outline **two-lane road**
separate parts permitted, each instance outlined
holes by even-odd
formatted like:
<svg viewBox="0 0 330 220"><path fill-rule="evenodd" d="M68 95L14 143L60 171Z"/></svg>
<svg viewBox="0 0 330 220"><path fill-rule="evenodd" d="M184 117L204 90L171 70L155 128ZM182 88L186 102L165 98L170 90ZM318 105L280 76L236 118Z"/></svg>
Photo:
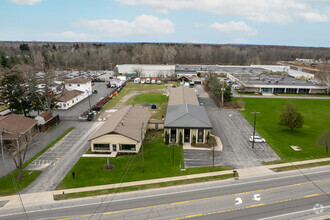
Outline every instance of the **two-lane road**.
<svg viewBox="0 0 330 220"><path fill-rule="evenodd" d="M194 218L209 219L257 219L261 218L280 219L303 219L317 216L317 213L323 211L322 215L330 212L330 173L329 166L312 170L298 171L274 175L266 177L250 178L250 179L218 181L205 183L181 186L136 192L112 194L105 196L55 202L26 208L29 219L61 219L65 218L76 219L186 219ZM0 219L26 219L26 215L15 209L9 210L4 207L0 209ZM313 208L323 205L325 208L314 211Z"/></svg>

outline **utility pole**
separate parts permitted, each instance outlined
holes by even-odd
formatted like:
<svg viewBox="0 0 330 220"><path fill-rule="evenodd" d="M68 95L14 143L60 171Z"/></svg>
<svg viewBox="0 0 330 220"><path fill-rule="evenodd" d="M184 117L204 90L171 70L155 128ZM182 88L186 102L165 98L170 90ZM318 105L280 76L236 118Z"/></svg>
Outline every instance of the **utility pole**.
<svg viewBox="0 0 330 220"><path fill-rule="evenodd" d="M4 132L5 133L10 133L8 134L12 133L4 130L1 130L0 133L1 131L0 138L1 149L3 164L4 176L6 176L5 169L4 152L3 137Z"/></svg>
<svg viewBox="0 0 330 220"><path fill-rule="evenodd" d="M143 128L144 124L142 121L141 134L141 143L142 151L141 149L142 153L142 167L143 169L142 168L143 174L145 170L144 167L144 156L143 141Z"/></svg>
<svg viewBox="0 0 330 220"><path fill-rule="evenodd" d="M256 114L260 114L260 112L251 112L251 114L254 114L254 127L252 141L252 149L254 149L255 140L254 136L255 138L255 134L256 120Z"/></svg>
<svg viewBox="0 0 330 220"><path fill-rule="evenodd" d="M222 82L222 95L221 102L221 106L223 109L224 101L224 79Z"/></svg>
<svg viewBox="0 0 330 220"><path fill-rule="evenodd" d="M91 104L90 99L89 92L90 91L86 90L88 96L89 104L89 111L91 111Z"/></svg>

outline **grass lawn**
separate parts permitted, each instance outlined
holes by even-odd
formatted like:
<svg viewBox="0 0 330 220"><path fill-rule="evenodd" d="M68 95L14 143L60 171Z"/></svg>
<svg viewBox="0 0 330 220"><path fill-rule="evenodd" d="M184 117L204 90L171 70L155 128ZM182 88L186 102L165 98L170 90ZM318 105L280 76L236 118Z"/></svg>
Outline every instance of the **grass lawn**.
<svg viewBox="0 0 330 220"><path fill-rule="evenodd" d="M142 190L165 187L177 185L189 184L193 183L197 183L216 180L233 178L233 174L225 174L223 175L215 176L199 178L183 180L165 182L161 183L158 183L143 185L134 186L126 187L111 189L101 190L82 192L76 193L70 193L64 194L54 195L54 199L57 200L69 199L76 198L92 196L108 194L115 193Z"/></svg>
<svg viewBox="0 0 330 220"><path fill-rule="evenodd" d="M270 163L278 163L294 161L314 159L326 157L325 148L319 147L316 146L316 140L324 131L330 129L330 100L295 99L291 99L292 103L297 106L299 110L304 115L304 123L303 128L294 130L292 133L288 127L278 125L280 118L281 111L288 99L256 98L244 98L245 106L245 110L241 111L242 115L253 125L253 121L254 115L250 113L256 111L261 113L257 115L257 122L256 129L267 142L283 160ZM304 150L299 152L291 149L290 145L297 145Z"/></svg>
<svg viewBox="0 0 330 220"><path fill-rule="evenodd" d="M113 170L107 171L103 169L107 162L107 158L94 158L82 157L68 174L57 188L58 189L74 188L81 187L126 182L160 178L183 175L207 172L226 170L231 169L230 167L215 167L189 168L182 172L179 167L184 168L182 146L165 146L161 137L162 131L149 131L144 142L144 150L145 172L142 174L142 158L141 153L134 155L119 156L116 158L109 158L110 163L115 166ZM156 134L158 138L152 139L150 138L152 134ZM75 171L75 180L72 179L72 171ZM174 151L174 166L173 163L173 149Z"/></svg>
<svg viewBox="0 0 330 220"><path fill-rule="evenodd" d="M8 105L0 105L0 111L2 111L8 109Z"/></svg>
<svg viewBox="0 0 330 220"><path fill-rule="evenodd" d="M4 196L14 194L16 193L15 189L13 185L11 174L14 176L14 181L18 175L18 171L17 169L5 176L0 179L0 196ZM35 180L42 172L43 171L31 171L23 170L23 172L24 178L20 180L16 181L16 183L18 187L18 191L22 190ZM74 127L71 127L60 136L52 142L46 147L36 155L28 161L23 164L23 168L27 167L29 164L41 155L60 140L71 131Z"/></svg>
<svg viewBox="0 0 330 220"><path fill-rule="evenodd" d="M312 163L297 165L288 166L284 167L274 168L270 169L276 172L290 171L291 170L303 169L315 167L330 165L330 161L324 161L322 162Z"/></svg>
<svg viewBox="0 0 330 220"><path fill-rule="evenodd" d="M167 87L166 85L150 84L137 84L130 82L128 82L121 92L110 101L102 107L102 109L98 115L98 116L106 110L109 109L113 108L124 96L133 91L146 91L146 90L151 92L152 90L168 88Z"/></svg>
<svg viewBox="0 0 330 220"><path fill-rule="evenodd" d="M145 104L143 103L155 104L157 105L157 109L156 110L152 110L152 118L157 119L162 119L162 114L165 118L168 102L168 98L167 96L160 93L143 93L131 98L125 104L129 105L132 104Z"/></svg>
<svg viewBox="0 0 330 220"><path fill-rule="evenodd" d="M17 176L18 176L18 171L17 169L12 172L14 179L15 183L16 182L18 191L19 191L25 188L26 187L38 177L42 172L43 171L29 171L23 170L23 172L24 178L20 180L16 181ZM0 179L0 196L5 196L15 194L16 192L15 188L14 188L12 176L9 174L6 176L5 176Z"/></svg>

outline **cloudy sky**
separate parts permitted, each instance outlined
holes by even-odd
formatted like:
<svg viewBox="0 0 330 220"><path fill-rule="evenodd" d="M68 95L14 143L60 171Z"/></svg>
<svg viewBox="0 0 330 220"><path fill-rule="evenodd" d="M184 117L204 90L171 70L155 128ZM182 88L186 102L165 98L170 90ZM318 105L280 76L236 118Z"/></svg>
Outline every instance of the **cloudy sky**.
<svg viewBox="0 0 330 220"><path fill-rule="evenodd" d="M325 47L330 47L330 0L255 0L251 1L245 0L0 0L0 40L21 41L66 41L121 42L177 42L184 43L249 44L282 45Z"/></svg>

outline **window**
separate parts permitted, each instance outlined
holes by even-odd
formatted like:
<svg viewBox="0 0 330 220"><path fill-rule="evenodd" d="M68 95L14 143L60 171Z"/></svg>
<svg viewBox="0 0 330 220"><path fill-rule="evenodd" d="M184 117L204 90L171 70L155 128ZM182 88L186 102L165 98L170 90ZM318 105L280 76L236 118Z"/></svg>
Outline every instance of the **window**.
<svg viewBox="0 0 330 220"><path fill-rule="evenodd" d="M171 142L176 142L176 129L171 129L170 135L171 133L170 138Z"/></svg>
<svg viewBox="0 0 330 220"><path fill-rule="evenodd" d="M80 84L79 84L76 86L80 87Z"/></svg>
<svg viewBox="0 0 330 220"><path fill-rule="evenodd" d="M203 142L204 138L204 129L198 129L198 142Z"/></svg>
<svg viewBox="0 0 330 220"><path fill-rule="evenodd" d="M72 100L72 103L74 103L74 100Z"/></svg>
<svg viewBox="0 0 330 220"><path fill-rule="evenodd" d="M110 150L110 144L93 144L94 148L94 150Z"/></svg>
<svg viewBox="0 0 330 220"><path fill-rule="evenodd" d="M69 84L69 87L71 87L71 84Z"/></svg>
<svg viewBox="0 0 330 220"><path fill-rule="evenodd" d="M66 104L64 102L63 107L66 107Z"/></svg>
<svg viewBox="0 0 330 220"><path fill-rule="evenodd" d="M123 144L119 144L119 150L128 151L135 151L136 149L136 145Z"/></svg>

